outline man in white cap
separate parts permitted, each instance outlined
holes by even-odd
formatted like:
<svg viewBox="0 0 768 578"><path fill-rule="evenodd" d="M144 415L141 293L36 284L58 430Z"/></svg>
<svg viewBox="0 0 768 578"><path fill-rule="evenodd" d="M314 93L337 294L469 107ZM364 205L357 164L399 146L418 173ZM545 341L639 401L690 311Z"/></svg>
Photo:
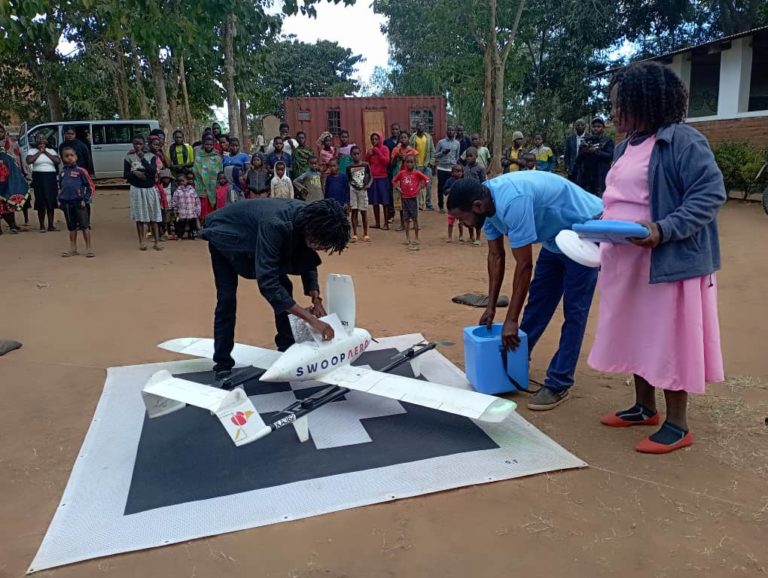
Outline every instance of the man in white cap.
<svg viewBox="0 0 768 578"><path fill-rule="evenodd" d="M512 138L512 146L508 149L507 154L502 161L503 173L518 171L523 164L522 156L524 152L523 148L524 136L521 131L514 131Z"/></svg>

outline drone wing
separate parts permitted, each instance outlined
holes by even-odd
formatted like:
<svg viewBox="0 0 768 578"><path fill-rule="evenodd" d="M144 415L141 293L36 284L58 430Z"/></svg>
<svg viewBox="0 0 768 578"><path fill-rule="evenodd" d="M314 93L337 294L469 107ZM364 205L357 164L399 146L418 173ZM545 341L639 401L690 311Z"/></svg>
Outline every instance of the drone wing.
<svg viewBox="0 0 768 578"><path fill-rule="evenodd" d="M322 382L393 399L459 415L481 421L497 423L503 421L516 407L516 402L476 392L391 374L384 373L363 367L348 366L337 369L321 378Z"/></svg>
<svg viewBox="0 0 768 578"><path fill-rule="evenodd" d="M145 385L142 391L142 395L149 418L159 417L183 408L188 404L208 410L216 415L237 447L257 440L271 433L272 429L265 424L245 392L239 388L228 391L174 377L167 370L161 370L153 375Z"/></svg>
<svg viewBox="0 0 768 578"><path fill-rule="evenodd" d="M233 358L240 364L249 365L263 369L269 368L283 353L273 350L236 343L232 353ZM168 351L187 355L211 359L214 352L213 339L207 338L177 338L162 343L157 346Z"/></svg>

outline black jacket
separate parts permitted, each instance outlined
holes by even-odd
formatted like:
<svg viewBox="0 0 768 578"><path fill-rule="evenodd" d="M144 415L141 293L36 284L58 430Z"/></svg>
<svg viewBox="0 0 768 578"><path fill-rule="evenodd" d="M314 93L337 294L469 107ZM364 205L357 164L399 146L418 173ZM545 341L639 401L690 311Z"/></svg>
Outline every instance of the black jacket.
<svg viewBox="0 0 768 578"><path fill-rule="evenodd" d="M63 141L59 146L59 156L61 156L62 149L66 147L70 147L74 149L77 155L77 166L86 169L91 176L94 176L94 168L91 153L89 148L85 143L75 138L73 141Z"/></svg>
<svg viewBox="0 0 768 578"><path fill-rule="evenodd" d="M301 276L305 295L319 288L317 268L322 263L318 253L307 246L302 232L296 230L295 223L306 205L303 201L291 199L255 199L231 204L208 215L201 236L222 253L243 253L252 254L255 262L255 276L261 293L278 314L295 305L293 298L280 282L281 277L289 274Z"/></svg>

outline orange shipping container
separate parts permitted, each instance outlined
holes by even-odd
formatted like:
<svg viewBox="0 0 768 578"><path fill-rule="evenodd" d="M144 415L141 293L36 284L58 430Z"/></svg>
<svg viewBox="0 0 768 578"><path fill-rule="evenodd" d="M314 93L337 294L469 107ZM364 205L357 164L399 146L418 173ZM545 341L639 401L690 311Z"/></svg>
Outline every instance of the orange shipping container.
<svg viewBox="0 0 768 578"><path fill-rule="evenodd" d="M370 134L375 131L381 131L385 139L389 137L391 124L398 123L411 134L417 121L422 120L425 124L425 130L431 133L436 142L445 136L446 124L446 102L443 96L403 96L401 97L323 97L285 98L285 120L290 126L291 136L302 130L307 134L307 140L314 149L315 142L322 132L329 131L334 135L336 146L339 142L338 137L341 128L350 131L350 144L358 144L364 149L370 145Z"/></svg>

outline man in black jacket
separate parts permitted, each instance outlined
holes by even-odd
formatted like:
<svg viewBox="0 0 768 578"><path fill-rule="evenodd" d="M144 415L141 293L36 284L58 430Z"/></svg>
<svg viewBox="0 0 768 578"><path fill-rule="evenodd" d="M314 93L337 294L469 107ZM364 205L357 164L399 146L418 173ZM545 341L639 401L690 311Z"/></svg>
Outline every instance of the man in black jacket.
<svg viewBox="0 0 768 578"><path fill-rule="evenodd" d="M578 119L574 124L574 131L566 138L565 153L564 157L568 179L574 182L576 181L575 167L579 149L585 135L586 124L584 120Z"/></svg>
<svg viewBox="0 0 768 578"><path fill-rule="evenodd" d="M330 254L343 252L350 240L350 227L342 207L334 200L324 200L309 204L294 199L261 199L230 204L208 215L201 237L208 241L217 293L217 301L214 320L214 370L217 383L225 383L235 363L231 355L234 345L238 278L256 279L261 293L273 308L277 333L275 340L278 351L285 351L294 341L288 317L290 313L304 320L327 340L333 339L334 333L332 327L318 319L326 314L320 295L317 267L322 263L317 251L325 251ZM307 311L293 300L291 282L287 275L301 275L304 294L312 299L312 307Z"/></svg>
<svg viewBox="0 0 768 578"><path fill-rule="evenodd" d="M63 140L59 147L59 152L60 156L63 148L68 147L73 148L77 155L77 165L81 168L86 169L91 176L94 177L94 167L90 147L80 140L76 138L76 129L72 126L65 126L63 130Z"/></svg>
<svg viewBox="0 0 768 578"><path fill-rule="evenodd" d="M605 124L602 118L596 117L591 124L591 134L584 137L579 148L575 169L577 184L594 195L601 197L605 189L605 180L613 160L614 144L613 140L604 133Z"/></svg>

